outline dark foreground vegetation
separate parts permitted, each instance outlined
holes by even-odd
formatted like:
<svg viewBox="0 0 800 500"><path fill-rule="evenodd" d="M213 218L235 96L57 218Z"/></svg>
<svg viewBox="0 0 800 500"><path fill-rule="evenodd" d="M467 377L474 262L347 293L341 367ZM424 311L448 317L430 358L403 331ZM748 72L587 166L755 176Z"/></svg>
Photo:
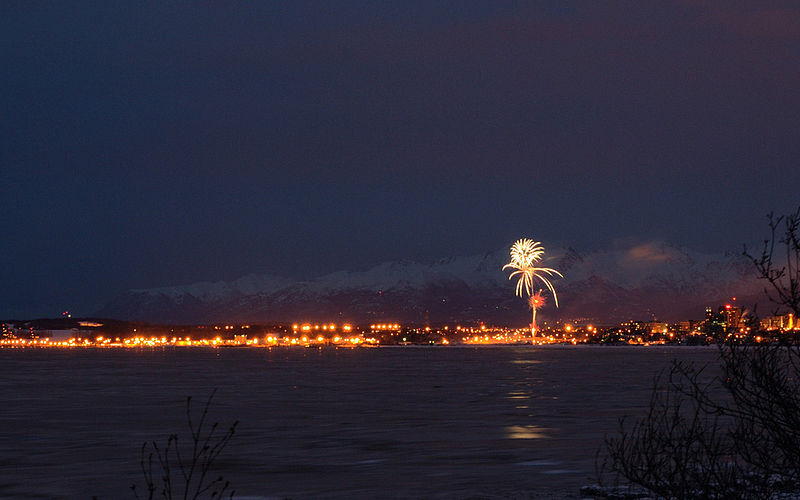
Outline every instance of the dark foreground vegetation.
<svg viewBox="0 0 800 500"><path fill-rule="evenodd" d="M186 413L190 439L186 444L180 440L178 434L171 434L161 446L156 440L143 443L141 450L140 464L146 491L141 495L135 484L131 486L135 499L196 499L205 498L213 500L225 498L232 499L234 494L230 484L223 476L215 474L213 464L235 434L238 421L233 423L225 430L221 430L218 422L208 423L208 412L216 390L208 398L198 419L194 420L192 414L192 398L188 396L186 404Z"/></svg>
<svg viewBox="0 0 800 500"><path fill-rule="evenodd" d="M721 370L715 376L707 372L713 367L697 367L675 361L669 370L657 379L647 414L636 422L621 421L618 435L606 438L604 455L600 464L601 479L614 482L626 481L662 498L686 499L693 498L776 498L781 494L800 491L800 349L796 346L739 346L733 344L720 347Z"/></svg>
<svg viewBox="0 0 800 500"><path fill-rule="evenodd" d="M673 499L705 498L710 499L744 498L761 499L783 498L800 494L800 347L796 343L751 345L721 344L719 355L719 367L699 367L675 361L669 370L657 378L646 415L632 423L622 419L618 434L607 438L599 458L599 480L614 487L597 491L624 497L620 484L628 488L629 496L645 495ZM800 316L800 208L791 215L779 217L769 216L770 237L765 240L761 255L752 255L744 249L765 283L765 293L779 309Z"/></svg>

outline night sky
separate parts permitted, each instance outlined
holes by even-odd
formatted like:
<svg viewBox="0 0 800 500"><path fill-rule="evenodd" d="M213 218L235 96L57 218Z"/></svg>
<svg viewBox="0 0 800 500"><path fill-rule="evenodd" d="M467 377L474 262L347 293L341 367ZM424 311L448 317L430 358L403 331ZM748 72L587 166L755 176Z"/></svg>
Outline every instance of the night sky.
<svg viewBox="0 0 800 500"><path fill-rule="evenodd" d="M114 296L130 288L147 288L268 273L304 278L344 269L359 270L395 258L423 261L495 250L524 235L544 242L545 247L603 248L625 241L661 241L709 252L734 251L765 236L767 212L785 213L800 205L800 6L794 1L557 2L295 1L285 2L3 2L0 8L0 318L92 314Z"/></svg>

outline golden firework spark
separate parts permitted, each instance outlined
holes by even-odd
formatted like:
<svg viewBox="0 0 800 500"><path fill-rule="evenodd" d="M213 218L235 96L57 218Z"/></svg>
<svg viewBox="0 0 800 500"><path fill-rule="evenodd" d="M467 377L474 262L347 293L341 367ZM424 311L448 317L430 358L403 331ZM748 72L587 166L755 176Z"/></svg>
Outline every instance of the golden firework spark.
<svg viewBox="0 0 800 500"><path fill-rule="evenodd" d="M544 248L542 247L540 242L535 242L530 239L520 239L512 246L510 251L511 257L511 263L515 264L518 267L525 267L530 266L535 262L539 261L544 253Z"/></svg>
<svg viewBox="0 0 800 500"><path fill-rule="evenodd" d="M558 297L550 280L553 276L564 277L561 273L552 268L534 266L535 263L539 262L544 254L544 249L539 242L525 238L516 241L512 246L510 252L511 261L503 267L503 271L508 268L515 270L509 275L509 279L519 276L516 288L516 295L523 297L523 289L530 297L532 293L534 279L541 281L553 295L555 304L558 308Z"/></svg>

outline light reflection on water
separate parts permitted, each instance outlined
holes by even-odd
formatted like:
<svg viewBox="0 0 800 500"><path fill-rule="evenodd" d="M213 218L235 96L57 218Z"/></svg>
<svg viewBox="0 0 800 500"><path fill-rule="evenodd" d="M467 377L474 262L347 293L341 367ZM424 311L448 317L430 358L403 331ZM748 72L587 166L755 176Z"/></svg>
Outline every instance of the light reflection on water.
<svg viewBox="0 0 800 500"><path fill-rule="evenodd" d="M517 391L513 391L515 392L510 392L507 397L507 399L529 399L531 395L530 393L521 392Z"/></svg>
<svg viewBox="0 0 800 500"><path fill-rule="evenodd" d="M534 425L518 425L505 428L506 436L510 439L541 439L549 437L547 433L550 430Z"/></svg>
<svg viewBox="0 0 800 500"><path fill-rule="evenodd" d="M303 498L462 498L483 494L509 496L532 489L563 486L574 492L594 471L594 453L607 432L615 431L618 417L639 411L647 404L653 375L677 355L686 360L712 361L717 356L715 348L525 347L491 348L270 349L56 350L0 351L0 399L0 498L130 498L129 484L140 481L139 450L143 441L185 431L185 397L190 394L200 403L215 386L218 390L211 417L223 425L239 419L239 431L218 462L240 495Z"/></svg>

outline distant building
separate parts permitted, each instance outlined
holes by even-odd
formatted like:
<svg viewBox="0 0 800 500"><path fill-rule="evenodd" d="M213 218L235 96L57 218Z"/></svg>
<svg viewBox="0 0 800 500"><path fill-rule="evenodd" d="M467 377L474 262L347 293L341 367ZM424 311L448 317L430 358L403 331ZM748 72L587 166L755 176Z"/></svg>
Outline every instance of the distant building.
<svg viewBox="0 0 800 500"><path fill-rule="evenodd" d="M736 305L727 304L719 308L719 313L725 325L725 331L729 333L737 331L742 327L742 309Z"/></svg>
<svg viewBox="0 0 800 500"><path fill-rule="evenodd" d="M647 323L640 321L626 321L628 322L621 323L620 328L624 331L621 333L634 334L640 334L648 332L647 327L646 328Z"/></svg>
<svg viewBox="0 0 800 500"><path fill-rule="evenodd" d="M725 333L726 323L724 316L720 312L716 312L710 307L706 307L705 314L705 318L701 325L700 330L705 334L714 337L719 336Z"/></svg>
<svg viewBox="0 0 800 500"><path fill-rule="evenodd" d="M649 322L644 324L645 331L651 335L665 335L668 331L668 324L661 322Z"/></svg>
<svg viewBox="0 0 800 500"><path fill-rule="evenodd" d="M768 317L761 320L760 325L762 330L769 331L781 331L800 330L800 325L792 313L787 313L789 314Z"/></svg>

